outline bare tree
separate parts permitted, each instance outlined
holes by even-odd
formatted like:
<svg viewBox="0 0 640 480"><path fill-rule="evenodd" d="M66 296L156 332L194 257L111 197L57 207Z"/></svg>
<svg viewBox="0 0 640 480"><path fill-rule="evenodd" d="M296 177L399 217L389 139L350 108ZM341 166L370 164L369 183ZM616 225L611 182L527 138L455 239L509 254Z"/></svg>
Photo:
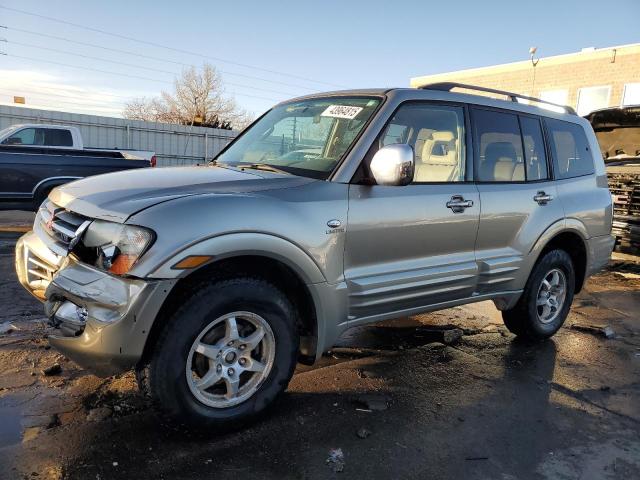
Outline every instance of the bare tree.
<svg viewBox="0 0 640 480"><path fill-rule="evenodd" d="M252 119L248 113L238 107L234 99L225 95L223 83L221 78L214 66L205 63L200 71L193 67L183 70L181 76L174 81L174 92L161 91L161 97L153 98L137 98L125 104L122 116L132 119L223 128L243 129Z"/></svg>

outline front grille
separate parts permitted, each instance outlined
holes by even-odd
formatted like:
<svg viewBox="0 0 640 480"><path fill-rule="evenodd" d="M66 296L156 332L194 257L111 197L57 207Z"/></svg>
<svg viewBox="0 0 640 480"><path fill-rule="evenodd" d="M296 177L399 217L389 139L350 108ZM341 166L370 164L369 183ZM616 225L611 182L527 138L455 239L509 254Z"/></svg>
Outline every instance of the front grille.
<svg viewBox="0 0 640 480"><path fill-rule="evenodd" d="M40 207L35 223L36 230L43 241L58 255L67 255L74 242L74 239L83 232L89 222L87 218L59 207L52 202L48 200Z"/></svg>
<svg viewBox="0 0 640 480"><path fill-rule="evenodd" d="M623 172L621 168L614 172L608 172L609 188L612 194L614 218L613 219L612 232L616 237L616 247L618 250L637 254L640 250L640 173L635 169L628 168L629 172Z"/></svg>

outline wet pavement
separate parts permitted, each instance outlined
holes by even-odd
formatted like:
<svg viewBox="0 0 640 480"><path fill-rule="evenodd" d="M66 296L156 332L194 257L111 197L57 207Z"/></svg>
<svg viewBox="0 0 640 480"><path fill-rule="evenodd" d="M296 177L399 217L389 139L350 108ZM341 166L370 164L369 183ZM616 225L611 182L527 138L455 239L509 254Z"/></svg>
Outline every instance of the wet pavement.
<svg viewBox="0 0 640 480"><path fill-rule="evenodd" d="M591 279L577 299L565 327L551 340L540 343L520 342L507 332L493 304L486 302L349 330L337 346L313 367L300 367L284 396L262 421L237 432L194 432L175 425L152 411L138 393L132 374L102 380L82 370L48 347L40 304L20 288L14 276L12 250L16 235L0 231L0 372L0 478L157 479L233 478L254 479L368 478L563 479L640 478L640 288L639 267L628 262L614 266L622 273L605 272ZM58 362L61 373L47 377L42 371ZM608 325L615 331L615 338L606 338L598 329ZM573 325L595 327L589 331L577 330Z"/></svg>

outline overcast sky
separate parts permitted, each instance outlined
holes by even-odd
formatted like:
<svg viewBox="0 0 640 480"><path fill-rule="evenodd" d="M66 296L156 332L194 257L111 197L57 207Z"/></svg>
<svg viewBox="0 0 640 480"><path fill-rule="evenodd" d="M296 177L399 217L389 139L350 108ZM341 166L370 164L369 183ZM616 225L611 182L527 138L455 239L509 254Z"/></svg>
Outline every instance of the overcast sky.
<svg viewBox="0 0 640 480"><path fill-rule="evenodd" d="M0 0L0 21L0 38L8 40L0 44L0 70L0 103L12 103L14 95L25 96L29 106L118 116L128 97L157 95L162 89L171 89L172 78L186 65L208 61L222 70L227 93L234 96L241 106L257 114L278 101L301 94L322 90L384 86L408 86L409 77L527 59L529 46L537 46L540 57L573 52L585 47L602 47L640 42L640 0L470 1L364 1L332 0L191 2L129 1L92 2L87 0ZM15 9L88 27L94 31L11 10ZM121 36L142 40L137 42Z"/></svg>

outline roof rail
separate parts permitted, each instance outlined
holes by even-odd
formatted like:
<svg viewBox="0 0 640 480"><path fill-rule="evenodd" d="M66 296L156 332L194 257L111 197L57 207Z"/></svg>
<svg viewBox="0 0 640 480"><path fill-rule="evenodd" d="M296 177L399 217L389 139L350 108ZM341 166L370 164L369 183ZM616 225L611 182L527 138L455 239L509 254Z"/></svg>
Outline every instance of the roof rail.
<svg viewBox="0 0 640 480"><path fill-rule="evenodd" d="M521 99L528 100L533 102L546 104L561 108L565 110L568 114L578 115L572 107L551 102L537 98L523 95L516 93L501 90L485 87L471 85L454 82L440 82L425 85L418 87L419 89L445 91L450 91L455 88L459 88L503 95L507 96L512 102L517 102L517 99Z"/></svg>

